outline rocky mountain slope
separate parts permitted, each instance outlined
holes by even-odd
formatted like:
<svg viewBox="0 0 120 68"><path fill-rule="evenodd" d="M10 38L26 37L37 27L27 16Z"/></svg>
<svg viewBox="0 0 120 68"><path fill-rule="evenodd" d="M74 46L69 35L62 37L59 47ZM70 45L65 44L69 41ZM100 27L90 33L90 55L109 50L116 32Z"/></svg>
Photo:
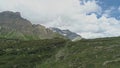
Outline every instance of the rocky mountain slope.
<svg viewBox="0 0 120 68"><path fill-rule="evenodd" d="M29 21L26 19L22 18L20 13L18 12L4 11L5 12L1 12L0 15L0 37L6 38L10 38L14 39L12 38L19 39L29 40L32 39L50 39L56 37L64 37L59 34L50 30L51 29L46 28L43 26L38 24L38 25L33 24Z"/></svg>
<svg viewBox="0 0 120 68"><path fill-rule="evenodd" d="M50 28L51 30L60 34L72 40L72 41L81 40L83 38L81 36L75 33L70 31L71 30L62 30L58 28Z"/></svg>

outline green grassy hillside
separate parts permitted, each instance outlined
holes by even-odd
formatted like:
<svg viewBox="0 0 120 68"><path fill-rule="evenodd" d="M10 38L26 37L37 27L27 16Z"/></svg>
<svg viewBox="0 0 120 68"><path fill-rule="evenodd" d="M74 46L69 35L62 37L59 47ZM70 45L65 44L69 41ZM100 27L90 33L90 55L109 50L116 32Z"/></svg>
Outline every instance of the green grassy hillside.
<svg viewBox="0 0 120 68"><path fill-rule="evenodd" d="M88 40L82 40L74 42L68 41L70 40L65 40L56 38L51 40L43 40L25 41L18 40L12 39L0 39L0 68L120 68L120 37L116 37L112 38L108 38Z"/></svg>

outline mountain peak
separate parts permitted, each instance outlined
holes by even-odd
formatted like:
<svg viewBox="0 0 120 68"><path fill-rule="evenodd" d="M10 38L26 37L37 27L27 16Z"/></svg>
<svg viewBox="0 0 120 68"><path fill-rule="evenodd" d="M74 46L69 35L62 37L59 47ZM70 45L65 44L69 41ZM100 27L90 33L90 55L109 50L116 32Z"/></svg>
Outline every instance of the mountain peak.
<svg viewBox="0 0 120 68"><path fill-rule="evenodd" d="M26 40L30 40L34 39L32 40L45 39L51 39L55 37L58 37L63 38L63 36L46 28L46 27L39 24L32 24L29 20L25 19L22 17L21 18L20 12L5 11L4 12L0 12L0 37L4 38L8 37L6 38L22 39Z"/></svg>
<svg viewBox="0 0 120 68"><path fill-rule="evenodd" d="M72 41L81 40L83 38L81 36L67 29L66 30L62 30L58 28L51 27L50 29L54 32L56 32L72 40Z"/></svg>
<svg viewBox="0 0 120 68"><path fill-rule="evenodd" d="M16 17L14 18L18 17L22 17L21 16L20 12L16 12L8 11L4 11L0 13L1 16L6 17Z"/></svg>

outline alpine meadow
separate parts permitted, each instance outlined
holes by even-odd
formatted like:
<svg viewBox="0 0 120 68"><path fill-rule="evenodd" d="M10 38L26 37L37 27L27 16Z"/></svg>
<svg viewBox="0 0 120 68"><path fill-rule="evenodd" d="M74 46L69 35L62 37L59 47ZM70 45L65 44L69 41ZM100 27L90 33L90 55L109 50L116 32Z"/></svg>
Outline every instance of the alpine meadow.
<svg viewBox="0 0 120 68"><path fill-rule="evenodd" d="M0 0L0 68L120 68L120 1L118 0Z"/></svg>

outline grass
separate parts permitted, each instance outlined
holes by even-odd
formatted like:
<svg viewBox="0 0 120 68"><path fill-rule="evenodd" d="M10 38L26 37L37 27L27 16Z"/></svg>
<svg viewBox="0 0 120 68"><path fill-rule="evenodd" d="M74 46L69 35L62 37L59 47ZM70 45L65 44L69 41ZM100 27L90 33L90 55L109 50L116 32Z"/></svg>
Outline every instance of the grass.
<svg viewBox="0 0 120 68"><path fill-rule="evenodd" d="M13 39L0 39L0 68L120 68L120 37L115 37L111 38L103 38L87 40L82 40L74 42L70 42L72 41L57 38L53 39L37 40L25 41Z"/></svg>

